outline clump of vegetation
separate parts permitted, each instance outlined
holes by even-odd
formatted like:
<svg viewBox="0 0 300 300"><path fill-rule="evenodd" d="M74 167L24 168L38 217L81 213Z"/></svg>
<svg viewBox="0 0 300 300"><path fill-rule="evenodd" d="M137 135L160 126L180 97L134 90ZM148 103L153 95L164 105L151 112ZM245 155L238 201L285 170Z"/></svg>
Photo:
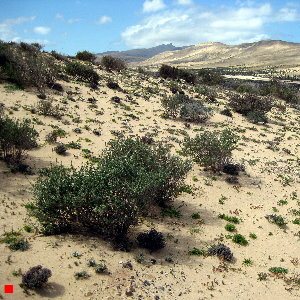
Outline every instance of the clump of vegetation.
<svg viewBox="0 0 300 300"><path fill-rule="evenodd" d="M225 230L230 231L228 232L232 232L236 231L236 228L234 224L226 224L225 226Z"/></svg>
<svg viewBox="0 0 300 300"><path fill-rule="evenodd" d="M187 253L190 255L194 255L199 256L203 255L203 256L207 255L207 252L204 250L199 249L195 247Z"/></svg>
<svg viewBox="0 0 300 300"><path fill-rule="evenodd" d="M198 71L198 75L200 79L200 80L203 84L212 85L218 85L223 83L224 82L224 78L220 73L205 69L202 69Z"/></svg>
<svg viewBox="0 0 300 300"><path fill-rule="evenodd" d="M268 95L272 95L282 99L289 103L295 104L300 103L300 101L299 92L295 89L291 87L284 83L282 83L276 79L272 79L269 83L262 85L259 90L259 93L264 96Z"/></svg>
<svg viewBox="0 0 300 300"><path fill-rule="evenodd" d="M260 272L259 274L258 272L258 280L263 281L267 280L268 274L264 272Z"/></svg>
<svg viewBox="0 0 300 300"><path fill-rule="evenodd" d="M114 80L109 79L106 85L107 85L108 88L115 90L119 90L120 88L120 87L118 83L113 81Z"/></svg>
<svg viewBox="0 0 300 300"><path fill-rule="evenodd" d="M188 155L191 155L195 162L202 166L215 172L222 170L223 167L231 161L232 151L236 148L237 140L237 136L227 129L221 132L213 131L205 131L194 138L186 137L183 144L183 149L182 151Z"/></svg>
<svg viewBox="0 0 300 300"><path fill-rule="evenodd" d="M58 144L60 145L57 145L54 149L55 152L60 155L65 155L67 151L67 149L66 145L62 144Z"/></svg>
<svg viewBox="0 0 300 300"><path fill-rule="evenodd" d="M85 61L87 61L93 63L96 59L96 55L95 55L92 53L88 51L84 50L85 51L81 51L77 52L75 57L80 60Z"/></svg>
<svg viewBox="0 0 300 300"><path fill-rule="evenodd" d="M57 119L61 119L61 115L60 108L58 105L53 105L53 100L39 100L39 101L36 108L37 112L41 115L47 116L51 116L57 118Z"/></svg>
<svg viewBox="0 0 300 300"><path fill-rule="evenodd" d="M46 135L45 140L49 143L55 143L59 137L60 138L66 136L66 133L63 129L57 128L55 129L51 132Z"/></svg>
<svg viewBox="0 0 300 300"><path fill-rule="evenodd" d="M226 108L224 110L220 111L220 114L227 116L232 118L233 116L232 111L231 113L230 109Z"/></svg>
<svg viewBox="0 0 300 300"><path fill-rule="evenodd" d="M180 218L182 216L181 212L177 210L171 206L167 206L162 209L162 215L164 216L168 216L172 218L174 217L175 218Z"/></svg>
<svg viewBox="0 0 300 300"><path fill-rule="evenodd" d="M245 115L252 123L266 123L267 121L266 113L270 111L273 106L273 102L270 98L262 97L249 93L241 95L238 94L232 95L229 101L229 106L233 108L236 112Z"/></svg>
<svg viewBox="0 0 300 300"><path fill-rule="evenodd" d="M79 280L80 279L87 279L91 276L85 271L79 271L81 272L76 272L74 275L75 279Z"/></svg>
<svg viewBox="0 0 300 300"><path fill-rule="evenodd" d="M141 233L137 236L137 240L140 247L145 248L151 251L151 252L154 251L164 248L166 243L165 244L165 239L162 233L155 230L156 229L152 229L149 231Z"/></svg>
<svg viewBox="0 0 300 300"><path fill-rule="evenodd" d="M112 140L108 147L96 161L94 165L87 164L78 170L59 166L51 167L39 177L34 187L34 201L30 207L32 214L40 221L45 233L52 234L71 231L83 227L116 239L122 239L127 233L130 226L137 224L139 217L148 213L150 205L165 204L174 196L183 182L184 177L191 167L190 163L184 161L177 157L170 155L170 150L162 145L149 146L138 140L127 138Z"/></svg>
<svg viewBox="0 0 300 300"><path fill-rule="evenodd" d="M9 249L13 250L14 251L24 251L28 249L29 249L29 244L27 240L18 232L14 231L10 231L12 232L8 232L4 233L4 238L0 239L0 243L4 243L8 244Z"/></svg>
<svg viewBox="0 0 300 300"><path fill-rule="evenodd" d="M0 73L7 79L22 87L31 86L36 87L43 95L47 86L53 84L58 76L58 68L55 63L53 57L50 57L40 52L42 47L38 44L28 44L23 42L19 43L12 42L8 43L0 41Z"/></svg>
<svg viewBox="0 0 300 300"><path fill-rule="evenodd" d="M36 139L38 135L37 131L30 125L30 121L28 120L18 121L20 120L14 120L7 117L0 117L0 157L1 157L8 162L20 162L22 157L26 151L37 147L37 143Z"/></svg>
<svg viewBox="0 0 300 300"><path fill-rule="evenodd" d="M217 244L219 245L214 245L209 248L207 254L210 255L215 255L219 257L224 259L225 260L230 262L233 261L233 254L230 249L230 248L226 246L223 244Z"/></svg>
<svg viewBox="0 0 300 300"><path fill-rule="evenodd" d="M105 55L107 56L103 56L101 60L101 64L107 71L112 72L110 71L115 71L119 72L127 68L126 65L126 64L122 59L109 55Z"/></svg>
<svg viewBox="0 0 300 300"><path fill-rule="evenodd" d="M233 216L229 216L224 214L219 214L218 218L219 217L221 219L223 219L229 222L236 223L234 224L239 224L240 222L240 221L237 217Z"/></svg>
<svg viewBox="0 0 300 300"><path fill-rule="evenodd" d="M232 238L232 240L233 242L244 246L248 244L248 242L244 236L240 234L235 234Z"/></svg>
<svg viewBox="0 0 300 300"><path fill-rule="evenodd" d="M267 215L265 216L268 221L277 225L280 227L285 227L287 223L281 215L271 214L272 215Z"/></svg>
<svg viewBox="0 0 300 300"><path fill-rule="evenodd" d="M104 264L96 264L95 268L95 272L99 274L102 274L107 273L108 269L106 265Z"/></svg>
<svg viewBox="0 0 300 300"><path fill-rule="evenodd" d="M40 265L39 265L29 269L29 270L22 275L22 282L21 286L26 289L33 289L41 288L48 280L52 275L52 273L50 269L44 268Z"/></svg>
<svg viewBox="0 0 300 300"><path fill-rule="evenodd" d="M98 85L98 80L99 82L100 78L97 72L90 66L86 65L82 63L74 62L68 62L66 65L65 70L67 74L73 77L77 80L84 81L89 83L92 85Z"/></svg>
<svg viewBox="0 0 300 300"><path fill-rule="evenodd" d="M248 259L244 259L243 262L244 265L247 266L252 266L253 265L253 261L249 258Z"/></svg>
<svg viewBox="0 0 300 300"><path fill-rule="evenodd" d="M263 111L256 110L254 111L248 112L246 116L248 120L252 123L257 124L261 123L264 124L268 123L268 119L266 115Z"/></svg>
<svg viewBox="0 0 300 300"><path fill-rule="evenodd" d="M271 267L270 269L269 267L269 272L276 274L286 274L288 273L288 269L280 267Z"/></svg>
<svg viewBox="0 0 300 300"><path fill-rule="evenodd" d="M182 106L180 110L180 118L184 120L185 121L199 123L205 123L210 117L210 110L204 106L204 104L198 101L190 101L186 103L185 102Z"/></svg>
<svg viewBox="0 0 300 300"><path fill-rule="evenodd" d="M163 64L160 68L158 72L160 77L161 77L165 79L169 78L175 80L181 79L188 83L194 84L196 81L196 74L189 70L181 69L167 65Z"/></svg>

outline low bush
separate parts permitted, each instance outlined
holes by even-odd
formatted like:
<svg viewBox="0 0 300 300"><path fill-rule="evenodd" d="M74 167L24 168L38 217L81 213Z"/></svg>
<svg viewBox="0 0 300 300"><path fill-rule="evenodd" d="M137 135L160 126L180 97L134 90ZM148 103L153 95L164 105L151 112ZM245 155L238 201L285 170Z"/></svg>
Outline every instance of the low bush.
<svg viewBox="0 0 300 300"><path fill-rule="evenodd" d="M232 238L232 240L233 242L244 246L248 244L248 242L243 235L239 234L235 234Z"/></svg>
<svg viewBox="0 0 300 300"><path fill-rule="evenodd" d="M280 267L271 267L270 269L269 267L269 272L277 274L286 274L288 273L288 269Z"/></svg>
<svg viewBox="0 0 300 300"><path fill-rule="evenodd" d="M42 93L44 93L46 86L55 82L56 78L58 77L59 69L55 63L53 57L44 54L40 52L41 48L39 44L15 43L11 42L7 43L0 41L0 73L7 79L17 84L22 87L33 86L37 88Z"/></svg>
<svg viewBox="0 0 300 300"><path fill-rule="evenodd" d="M0 156L5 160L9 162L19 162L26 151L37 147L37 143L36 139L38 135L37 131L30 125L30 121L28 120L18 121L20 120L14 120L7 117L2 117L0 120Z"/></svg>
<svg viewBox="0 0 300 300"><path fill-rule="evenodd" d="M106 55L101 58L101 64L107 71L112 72L110 71L115 71L119 72L127 68L126 65L126 63L121 59L110 55Z"/></svg>
<svg viewBox="0 0 300 300"><path fill-rule="evenodd" d="M37 104L36 109L37 113L46 116L50 116L59 119L61 119L61 114L59 105L53 105L53 100L39 100L39 102Z"/></svg>
<svg viewBox="0 0 300 300"><path fill-rule="evenodd" d="M63 144L58 144L60 145L57 145L54 149L55 152L60 155L65 155L67 151L67 146Z"/></svg>
<svg viewBox="0 0 300 300"><path fill-rule="evenodd" d="M189 70L183 69L181 69L167 65L163 64L159 69L158 74L159 72L159 76L165 79L169 78L174 80L178 80L181 79L188 83L195 84L196 80L196 74L193 72Z"/></svg>
<svg viewBox="0 0 300 300"><path fill-rule="evenodd" d="M116 90L120 89L120 87L118 83L113 81L110 79L109 79L106 85L107 85L107 87L111 89Z"/></svg>
<svg viewBox="0 0 300 300"><path fill-rule="evenodd" d="M209 248L207 254L211 256L214 255L219 257L225 260L230 262L233 261L233 254L230 249L230 248L226 246L223 244L217 244L219 245L214 245Z"/></svg>
<svg viewBox="0 0 300 300"><path fill-rule="evenodd" d="M129 227L136 224L140 215L146 215L151 205L163 204L176 195L176 191L182 184L183 179L191 167L189 163L170 155L170 150L160 145L151 146L136 140L123 138L111 141L108 147L94 165L87 164L78 170L73 168L69 169L59 166L50 168L39 177L34 187L34 201L30 207L31 212L40 222L46 234L52 234L71 231L75 229L86 228L90 230L119 240L126 236Z"/></svg>
<svg viewBox="0 0 300 300"><path fill-rule="evenodd" d="M0 239L0 243L4 243L8 244L9 249L13 250L14 251L24 251L28 249L29 249L29 244L27 240L23 237L22 236L19 232L11 231L12 232L8 232L4 233L4 238L2 238Z"/></svg>
<svg viewBox="0 0 300 300"><path fill-rule="evenodd" d="M204 106L202 102L196 101L191 101L186 103L181 107L180 114L180 118L181 118L186 121L190 122L201 123L205 123L210 117L210 110Z"/></svg>
<svg viewBox="0 0 300 300"><path fill-rule="evenodd" d="M83 61L87 61L93 63L96 59L96 55L95 55L92 53L88 51L84 50L84 51L77 52L75 58L76 58Z"/></svg>
<svg viewBox="0 0 300 300"><path fill-rule="evenodd" d="M255 110L256 111L252 111L248 113L247 112L246 118L252 123L257 124L261 123L264 124L268 123L268 119L266 115L263 111Z"/></svg>
<svg viewBox="0 0 300 300"><path fill-rule="evenodd" d="M237 112L241 114L246 115L251 112L256 111L263 112L261 113L266 113L271 110L273 105L273 101L269 98L264 97L260 97L253 94L245 93L247 94L240 95L238 94L232 95L229 101L229 106L231 107Z"/></svg>
<svg viewBox="0 0 300 300"><path fill-rule="evenodd" d="M300 99L299 92L296 88L291 87L286 84L279 81L280 80L272 79L270 82L262 85L261 86L259 90L259 93L264 96L268 95L272 95L282 99L286 101L287 102L295 104L300 103Z"/></svg>
<svg viewBox="0 0 300 300"><path fill-rule="evenodd" d="M82 63L74 62L68 62L65 67L65 70L67 74L72 76L77 80L88 82L88 83L97 85L100 78L97 72L90 66L86 65Z"/></svg>
<svg viewBox="0 0 300 300"><path fill-rule="evenodd" d="M287 223L281 215L272 214L270 215L266 215L265 218L271 223L273 223L279 226L280 227L285 227Z"/></svg>
<svg viewBox="0 0 300 300"><path fill-rule="evenodd" d="M33 289L41 288L48 280L52 275L52 273L50 269L44 268L40 265L39 265L29 269L29 270L22 275L22 282L21 286L26 289Z"/></svg>
<svg viewBox="0 0 300 300"><path fill-rule="evenodd" d="M214 131L205 131L194 138L186 137L184 140L182 151L187 155L191 155L195 162L204 167L213 171L221 171L225 165L231 161L232 151L236 148L237 140L237 136L227 129L220 132Z"/></svg>
<svg viewBox="0 0 300 300"><path fill-rule="evenodd" d="M230 231L228 232L233 232L237 229L236 228L234 224L229 224L231 223L225 225L225 230Z"/></svg>
<svg viewBox="0 0 300 300"><path fill-rule="evenodd" d="M165 240L162 233L160 232L158 232L154 229L150 229L152 230L142 233L141 233L137 236L137 240L140 247L145 248L151 251L151 252L154 251L161 249L165 247Z"/></svg>
<svg viewBox="0 0 300 300"><path fill-rule="evenodd" d="M201 102L190 99L188 96L181 94L176 94L170 97L166 97L162 98L161 102L164 109L164 115L167 117L171 117L175 118L179 116L182 120L198 123L203 123L207 121L210 117L210 110L204 106Z"/></svg>
<svg viewBox="0 0 300 300"><path fill-rule="evenodd" d="M209 85L215 85L222 84L224 81L224 77L220 74L217 72L212 71L204 69L202 69L198 71L198 75L201 83Z"/></svg>

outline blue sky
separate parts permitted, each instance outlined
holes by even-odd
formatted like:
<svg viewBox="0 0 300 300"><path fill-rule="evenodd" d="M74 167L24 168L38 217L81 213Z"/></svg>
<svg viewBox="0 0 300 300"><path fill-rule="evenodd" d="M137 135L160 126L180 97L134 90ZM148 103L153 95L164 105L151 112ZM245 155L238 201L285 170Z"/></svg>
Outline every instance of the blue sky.
<svg viewBox="0 0 300 300"><path fill-rule="evenodd" d="M261 0L233 0L229 1L213 0L1 0L0 23L0 39L6 41L38 42L44 45L46 50L55 50L61 53L72 55L81 50L88 50L96 53L109 50L122 50L156 46L163 43L172 43L177 46L189 45L212 41L233 44L258 41L264 39L277 39L300 43L300 2L295 0L290 1L280 0L267 1Z"/></svg>

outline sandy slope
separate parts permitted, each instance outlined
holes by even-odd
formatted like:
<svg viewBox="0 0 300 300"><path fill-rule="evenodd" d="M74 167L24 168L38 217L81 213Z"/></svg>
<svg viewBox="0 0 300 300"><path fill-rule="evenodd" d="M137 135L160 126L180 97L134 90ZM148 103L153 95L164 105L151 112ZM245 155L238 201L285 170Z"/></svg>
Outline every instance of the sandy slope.
<svg viewBox="0 0 300 300"><path fill-rule="evenodd" d="M300 44L280 41L263 41L238 45L227 45L220 43L214 43L212 42L200 44L180 50L163 52L144 61L135 64L135 65L150 66L163 64L176 64L177 66L194 68L213 67L236 67L241 66L254 67L265 67L282 65L283 67L299 66L300 62Z"/></svg>
<svg viewBox="0 0 300 300"><path fill-rule="evenodd" d="M46 288L33 294L31 299L156 299L206 299L298 299L300 295L299 286L286 284L284 280L270 275L268 269L277 265L289 269L288 276L299 273L299 241L300 235L299 226L290 222L297 217L291 213L291 209L299 210L300 195L299 162L299 111L288 107L284 113L274 109L270 115L271 123L266 126L254 126L236 113L232 119L219 114L227 100L226 95L219 90L217 104L208 104L214 109L215 115L204 127L209 130L231 128L241 136L239 148L234 154L235 161L244 163L247 171L239 176L240 185L232 186L225 182L226 175L217 176L207 173L195 165L185 181L193 186L193 194L183 193L172 203L183 215L179 218L162 217L159 210L152 212L152 217L141 220L140 225L130 231L132 241L138 232L154 227L167 235L167 247L156 253L150 254L145 250L135 247L128 253L113 251L111 245L97 236L79 235L44 236L33 233L26 233L22 229L25 224L37 224L27 214L23 205L32 200L31 185L37 177L11 173L4 163L0 161L0 196L2 207L0 211L0 233L11 230L22 230L30 243L30 250L23 252L13 252L0 243L0 286L14 283L16 292L12 295L0 293L2 299L27 299L19 285L21 278L13 276L12 271L20 269L24 271L33 266L40 264L51 269L53 274ZM14 118L38 118L44 124L35 126L40 133L39 148L29 152L26 162L36 169L54 164L81 166L87 160L82 157L81 150L69 150L67 156L63 157L53 152L53 146L45 143L45 135L52 130L51 125L57 125L69 134L60 142L76 141L80 137L82 148L88 148L96 155L105 147L105 143L114 137L111 130L124 130L125 135L142 135L148 132L157 132L155 139L174 144L173 153L179 146L167 129L185 129L190 136L194 136L201 125L193 125L187 130L181 121L161 119L160 97L167 93L167 88L159 80L135 75L114 75L122 87L132 94L136 104L126 100L126 94L109 90L105 85L105 77L112 76L102 72L102 85L99 91L93 91L80 83L62 83L66 92L60 94L49 91L52 97L64 110L64 116L62 120L32 114L23 107L37 104L38 99L34 91L15 91L10 93L6 91L7 82L0 84L1 101ZM219 242L225 243L233 251L236 262L224 265L217 257L190 256L187 252L194 247L203 248ZM227 222L218 218L219 213L236 215L243 221L237 225L238 232L246 236L249 241L249 246L240 246L225 238L228 233L224 228ZM283 230L266 220L265 215L274 213L273 206L288 220L287 230ZM92 257L98 262L103 259L110 270L111 275L99 275L86 265L86 260ZM109 101L112 95L117 95L133 110L127 111ZM74 272L85 270L92 276L88 279L75 281ZM86 100L91 97L97 98L98 108L91 108ZM282 184L279 173L292 179L288 186ZM269 273L267 281L258 281L258 272ZM157 95L150 94L145 90L146 86L157 87ZM142 252L146 259L141 265L134 260ZM252 258L254 266L245 266L242 261L246 258ZM76 102L67 99L66 91L78 92L72 96ZM131 261L133 269L124 268L121 262ZM191 218L192 213L199 213L203 222ZM71 130L77 127L82 128L82 134L77 134ZM94 136L93 129L101 130L102 136ZM279 206L277 201L287 199L287 205ZM268 145L278 146L278 151L268 150ZM129 118L126 114L133 113L140 120ZM74 251L83 255L79 258L71 256ZM77 116L83 121L77 124L72 121ZM255 240L248 237L251 232L258 236ZM97 110L104 110L104 115L96 115ZM166 262L166 257L172 257L173 262ZM150 262L151 257L157 260L155 265ZM83 129L84 124L90 126L90 130ZM182 141L183 136L179 134L177 138ZM291 197L292 193L297 193L297 197ZM189 87L188 92L194 96Z"/></svg>

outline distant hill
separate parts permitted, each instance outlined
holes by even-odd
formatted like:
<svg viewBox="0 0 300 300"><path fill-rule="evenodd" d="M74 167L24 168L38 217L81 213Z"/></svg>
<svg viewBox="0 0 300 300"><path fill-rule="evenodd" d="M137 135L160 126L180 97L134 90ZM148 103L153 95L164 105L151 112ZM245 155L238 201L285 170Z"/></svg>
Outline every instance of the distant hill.
<svg viewBox="0 0 300 300"><path fill-rule="evenodd" d="M286 66L291 66L300 65L300 44L276 40L267 40L253 43L246 43L239 45L229 45L213 42L204 43L178 50L174 50L163 52L148 59L133 65L150 66L156 66L162 64L168 64L191 68L212 67L249 66L257 66L261 67L268 66L277 66L281 65Z"/></svg>
<svg viewBox="0 0 300 300"><path fill-rule="evenodd" d="M129 63L134 62L139 62L145 60L163 52L168 51L172 51L181 50L186 48L190 46L176 47L171 43L169 44L163 44L155 47L149 48L134 49L125 51L109 51L101 53L96 54L99 60L102 56L106 55L110 55L121 58L122 59Z"/></svg>

